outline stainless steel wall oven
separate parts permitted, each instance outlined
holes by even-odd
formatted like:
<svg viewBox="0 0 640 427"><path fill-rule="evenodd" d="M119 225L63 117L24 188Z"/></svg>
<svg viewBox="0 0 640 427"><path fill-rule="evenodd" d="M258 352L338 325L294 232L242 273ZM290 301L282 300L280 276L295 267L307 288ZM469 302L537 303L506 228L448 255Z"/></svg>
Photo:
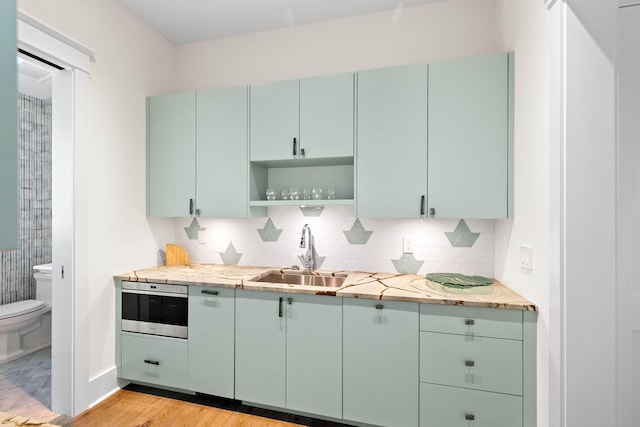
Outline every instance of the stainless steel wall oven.
<svg viewBox="0 0 640 427"><path fill-rule="evenodd" d="M122 310L121 329L124 331L181 338L188 338L188 286L124 281L122 285Z"/></svg>

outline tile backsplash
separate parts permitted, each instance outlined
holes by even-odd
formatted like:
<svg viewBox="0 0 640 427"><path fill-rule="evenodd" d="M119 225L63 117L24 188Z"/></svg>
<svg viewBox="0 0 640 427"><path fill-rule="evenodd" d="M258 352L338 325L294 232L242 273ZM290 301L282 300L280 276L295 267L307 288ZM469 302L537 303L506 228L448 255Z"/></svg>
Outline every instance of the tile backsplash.
<svg viewBox="0 0 640 427"><path fill-rule="evenodd" d="M354 218L352 206L326 206L318 216L307 216L299 207L287 207L270 207L268 217L240 219L222 219L192 218L176 220L176 243L187 249L193 263L207 263L286 267L301 263L298 257L307 250L299 247L303 224L310 224L318 258L322 262L319 269L382 272L399 272L423 274L437 272L453 272L472 275L494 277L494 220L456 219L382 219ZM411 253L403 253L403 242L405 238L411 240Z"/></svg>

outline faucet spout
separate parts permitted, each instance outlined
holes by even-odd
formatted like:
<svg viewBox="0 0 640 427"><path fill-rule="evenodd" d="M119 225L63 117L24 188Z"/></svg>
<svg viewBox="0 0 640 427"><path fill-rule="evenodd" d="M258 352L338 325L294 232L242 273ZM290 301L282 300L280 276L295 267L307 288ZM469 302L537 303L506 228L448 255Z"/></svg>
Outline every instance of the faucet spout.
<svg viewBox="0 0 640 427"><path fill-rule="evenodd" d="M306 223L303 227L301 236L300 247L303 248L307 247L307 251L301 257L302 262L306 270L311 271L314 269L313 244L313 237L310 226Z"/></svg>

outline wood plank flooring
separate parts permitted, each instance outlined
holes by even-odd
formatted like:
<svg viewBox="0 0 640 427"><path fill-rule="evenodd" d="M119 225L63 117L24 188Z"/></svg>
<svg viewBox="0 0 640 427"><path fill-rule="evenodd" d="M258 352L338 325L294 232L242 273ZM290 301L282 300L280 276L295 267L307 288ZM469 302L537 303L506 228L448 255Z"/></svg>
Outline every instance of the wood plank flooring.
<svg viewBox="0 0 640 427"><path fill-rule="evenodd" d="M197 427L297 427L301 426L324 427L341 427L346 425L247 406L238 401L202 395L193 396L134 385L130 385L125 389L120 390L96 406L74 418L60 417L49 422L65 427L100 427L104 426L131 427L178 427L182 426Z"/></svg>

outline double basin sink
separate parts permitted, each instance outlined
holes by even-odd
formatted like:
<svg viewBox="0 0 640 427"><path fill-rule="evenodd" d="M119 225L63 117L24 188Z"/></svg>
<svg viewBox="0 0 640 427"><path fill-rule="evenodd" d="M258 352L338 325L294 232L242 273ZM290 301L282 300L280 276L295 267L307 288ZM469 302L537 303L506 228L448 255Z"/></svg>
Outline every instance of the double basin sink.
<svg viewBox="0 0 640 427"><path fill-rule="evenodd" d="M341 287L347 276L346 274L341 275L319 274L321 273L298 271L288 271L286 272L278 271L267 272L264 276L251 280L255 282L273 283L294 285L309 286L330 287L332 288Z"/></svg>

